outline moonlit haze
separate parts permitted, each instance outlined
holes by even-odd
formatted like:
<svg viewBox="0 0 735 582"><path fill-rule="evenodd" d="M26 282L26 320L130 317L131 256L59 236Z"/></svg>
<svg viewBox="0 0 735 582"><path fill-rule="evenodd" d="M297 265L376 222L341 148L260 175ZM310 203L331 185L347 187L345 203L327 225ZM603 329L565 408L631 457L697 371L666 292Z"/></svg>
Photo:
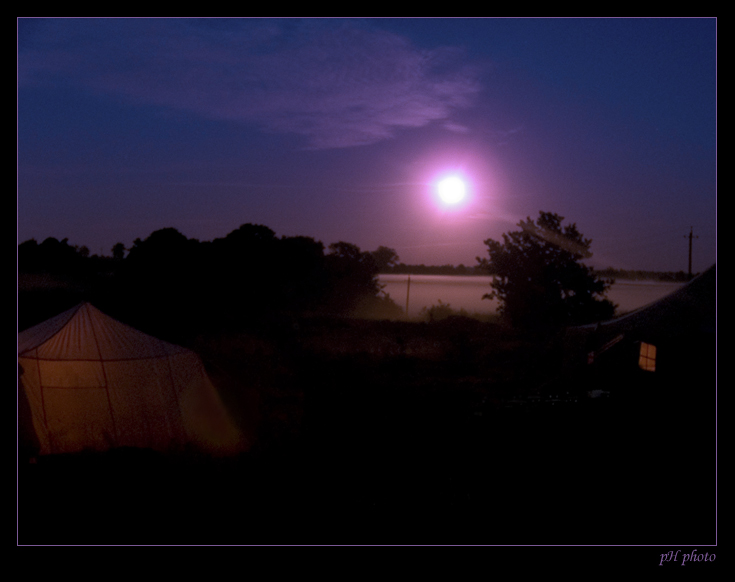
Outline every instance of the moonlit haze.
<svg viewBox="0 0 735 582"><path fill-rule="evenodd" d="M716 261L716 18L555 19L455 18L352 19L20 18L18 24L18 115L17 242L54 237L107 256L118 241L128 247L159 229L172 227L201 242L223 237L244 223L263 224L282 236L308 236L328 245L343 240L370 252L382 245L394 249L405 264L473 265L488 253L483 241L515 229L519 221L543 211L558 213L592 240L593 266L666 271L687 270L689 228L694 232L693 269L701 272Z"/></svg>

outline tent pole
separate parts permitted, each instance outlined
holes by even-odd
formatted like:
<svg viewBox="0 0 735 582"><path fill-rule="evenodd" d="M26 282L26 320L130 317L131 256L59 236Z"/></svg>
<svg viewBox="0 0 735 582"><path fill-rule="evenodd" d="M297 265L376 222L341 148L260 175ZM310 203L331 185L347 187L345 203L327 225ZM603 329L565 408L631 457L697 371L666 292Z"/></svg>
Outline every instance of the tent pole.
<svg viewBox="0 0 735 582"><path fill-rule="evenodd" d="M96 333L93 324L91 327L92 335L94 339L98 354L103 376L109 412L112 424L114 446L118 446L119 436L117 431L113 406L111 400L108 381L105 366L105 361L103 358Z"/></svg>

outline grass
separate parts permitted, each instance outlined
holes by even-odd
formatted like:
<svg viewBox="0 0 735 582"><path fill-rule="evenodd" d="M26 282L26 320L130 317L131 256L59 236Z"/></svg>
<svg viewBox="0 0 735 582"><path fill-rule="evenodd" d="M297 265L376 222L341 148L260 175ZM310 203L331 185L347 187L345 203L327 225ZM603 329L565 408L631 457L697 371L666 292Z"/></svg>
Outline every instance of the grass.
<svg viewBox="0 0 735 582"><path fill-rule="evenodd" d="M712 497L703 480L682 484L677 452L687 453L687 472L705 475L710 468L708 454L696 455L699 440L669 440L670 434L687 434L654 404L633 409L631 400L581 401L576 406L505 409L506 400L533 393L558 370L554 345L527 340L498 324L453 314L430 322L324 318L283 318L238 331L206 331L180 339L202 357L230 412L249 438L251 450L235 459L172 458L140 450L39 459L37 464L19 466L19 543L24 544L559 544L677 543L710 539ZM671 512L684 493L697 499L697 512Z"/></svg>

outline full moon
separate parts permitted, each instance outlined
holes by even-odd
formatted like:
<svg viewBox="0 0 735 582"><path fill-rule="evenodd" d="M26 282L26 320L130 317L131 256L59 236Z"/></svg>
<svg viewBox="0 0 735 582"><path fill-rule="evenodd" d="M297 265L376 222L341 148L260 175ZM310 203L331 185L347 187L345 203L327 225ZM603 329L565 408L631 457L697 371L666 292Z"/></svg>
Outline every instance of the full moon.
<svg viewBox="0 0 735 582"><path fill-rule="evenodd" d="M445 178L437 184L437 189L439 196L444 203L452 205L459 203L464 199L466 192L466 186L463 180L455 176L451 177Z"/></svg>

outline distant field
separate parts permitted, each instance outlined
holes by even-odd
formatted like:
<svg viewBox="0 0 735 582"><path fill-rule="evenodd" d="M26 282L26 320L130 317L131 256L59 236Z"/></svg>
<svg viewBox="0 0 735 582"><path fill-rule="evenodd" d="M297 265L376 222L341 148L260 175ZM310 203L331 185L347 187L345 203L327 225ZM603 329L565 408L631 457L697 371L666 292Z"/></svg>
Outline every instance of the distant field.
<svg viewBox="0 0 735 582"><path fill-rule="evenodd" d="M423 308L435 305L440 301L457 310L463 309L470 313L491 314L496 312L498 305L496 300L483 300L482 295L490 291L491 276L410 275L410 280L408 316L419 317ZM676 283L648 281L631 281L619 280L613 285L607 297L619 306L618 313L623 313L636 309L661 298L681 287L682 283ZM408 275L396 275L384 274L379 276L380 283L385 285L384 289L396 303L405 310L406 306Z"/></svg>
<svg viewBox="0 0 735 582"><path fill-rule="evenodd" d="M637 309L662 298L680 288L684 283L646 281L633 281L619 280L611 287L608 298L618 305L617 313L622 314Z"/></svg>

